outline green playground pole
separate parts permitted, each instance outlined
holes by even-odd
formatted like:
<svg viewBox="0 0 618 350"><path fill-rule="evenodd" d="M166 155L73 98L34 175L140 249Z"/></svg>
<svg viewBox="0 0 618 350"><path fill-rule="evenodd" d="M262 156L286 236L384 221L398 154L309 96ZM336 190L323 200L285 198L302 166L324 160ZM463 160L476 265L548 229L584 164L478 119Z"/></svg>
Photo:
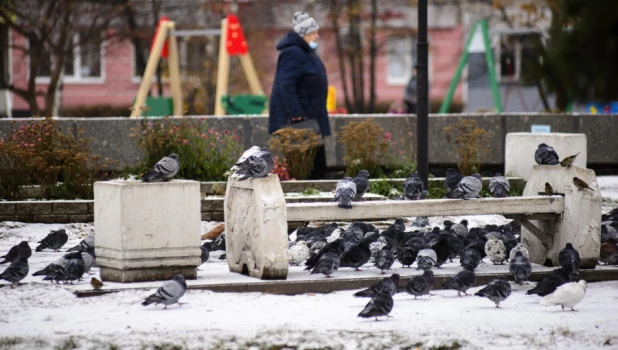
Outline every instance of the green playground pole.
<svg viewBox="0 0 618 350"><path fill-rule="evenodd" d="M491 47L489 38L488 25L487 20L481 20L481 28L483 36L485 48L486 60L487 63L491 86L495 109L496 109L497 113L501 113L502 111L500 92L498 87L495 69L493 54Z"/></svg>
<svg viewBox="0 0 618 350"><path fill-rule="evenodd" d="M439 112L440 114L447 113L451 103L458 83L468 58L468 50L478 26L479 22L477 21L474 25L472 30L470 33L463 52L458 65L455 75L449 87L449 89L441 106Z"/></svg>

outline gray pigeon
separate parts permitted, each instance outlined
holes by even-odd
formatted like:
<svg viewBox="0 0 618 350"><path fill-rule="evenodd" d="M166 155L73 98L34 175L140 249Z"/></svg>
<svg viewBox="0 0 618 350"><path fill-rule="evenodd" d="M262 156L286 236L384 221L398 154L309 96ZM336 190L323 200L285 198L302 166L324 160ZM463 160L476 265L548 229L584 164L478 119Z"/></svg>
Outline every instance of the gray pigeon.
<svg viewBox="0 0 618 350"><path fill-rule="evenodd" d="M324 274L328 278L332 277L330 275L337 271L341 264L341 260L339 254L333 250L329 250L322 255L317 262L314 268L312 269L311 274L316 274L320 273Z"/></svg>
<svg viewBox="0 0 618 350"><path fill-rule="evenodd" d="M354 200L356 201L360 201L366 192L369 187L369 180L368 178L369 174L367 170L360 170L356 177L352 180L356 185L356 194Z"/></svg>
<svg viewBox="0 0 618 350"><path fill-rule="evenodd" d="M201 254L201 261L200 265L206 262L209 258L209 252L208 247L204 244L200 246Z"/></svg>
<svg viewBox="0 0 618 350"><path fill-rule="evenodd" d="M516 251L515 256L511 260L509 266L509 271L514 278L516 283L522 285L526 280L527 282L532 270L531 264L528 259L523 255L522 251Z"/></svg>
<svg viewBox="0 0 618 350"><path fill-rule="evenodd" d="M436 265L437 259L437 254L433 249L427 248L428 249L423 249L418 252L416 259L417 265L417 269L429 270Z"/></svg>
<svg viewBox="0 0 618 350"><path fill-rule="evenodd" d="M153 168L143 175L142 180L144 182L155 182L162 181L166 182L171 180L178 172L180 168L180 165L176 154L173 153L168 156L164 157L157 162Z"/></svg>
<svg viewBox="0 0 618 350"><path fill-rule="evenodd" d="M490 179L489 184L489 190L493 197L500 198L507 197L510 188L508 179L500 174L501 173L496 173L495 176Z"/></svg>
<svg viewBox="0 0 618 350"><path fill-rule="evenodd" d="M479 173L472 174L474 175L464 177L454 189L447 194L447 198L456 198L465 199L476 198L480 198L479 194L482 188L482 179Z"/></svg>
<svg viewBox="0 0 618 350"><path fill-rule="evenodd" d="M433 287L435 279L433 271L429 270L425 270L423 275L415 276L409 279L405 286L404 285L403 290L409 294L413 295L415 299L418 297L429 294L431 295L430 292Z"/></svg>
<svg viewBox="0 0 618 350"><path fill-rule="evenodd" d="M261 150L259 146L254 146L249 149L243 152L243 153L236 163L242 163L248 158L253 155L257 155ZM240 167L236 165L235 165L231 168L232 172L235 172L240 169Z"/></svg>
<svg viewBox="0 0 618 350"><path fill-rule="evenodd" d="M94 266L96 266L96 258L94 250L94 247L89 247L85 250L80 252L82 257L82 259L84 262L84 273L90 273L90 269Z"/></svg>
<svg viewBox="0 0 618 350"><path fill-rule="evenodd" d="M476 280L475 274L473 270L463 270L454 276L445 283L443 284L442 289L453 289L457 291L459 296L461 297L461 292L467 295L469 295L465 292L475 284L475 278Z"/></svg>
<svg viewBox="0 0 618 350"><path fill-rule="evenodd" d="M558 261L562 268L570 272L571 281L579 281L579 274L580 256L577 250L576 251L571 243L567 243L565 247L559 253L558 257Z"/></svg>
<svg viewBox="0 0 618 350"><path fill-rule="evenodd" d="M510 296L511 292L511 287L510 283L503 278L499 278L491 281L487 286L475 293L476 296L486 297L490 300L496 304L496 308L499 308L499 303L505 300Z"/></svg>
<svg viewBox="0 0 618 350"><path fill-rule="evenodd" d="M446 171L445 181L444 181L446 189L450 192L451 191L457 186L463 177L456 169L452 168L448 168Z"/></svg>
<svg viewBox="0 0 618 350"><path fill-rule="evenodd" d="M67 257L69 254L65 254L64 256L49 264L43 269L35 272L31 276L45 276L42 280L49 281L58 283L65 280L66 274L66 267L68 266L69 260ZM76 253L69 253L74 254Z"/></svg>
<svg viewBox="0 0 618 350"><path fill-rule="evenodd" d="M57 251L68 241L68 236L64 229L54 231L52 230L45 238L37 243L41 243L35 248L36 252L39 252L47 248Z"/></svg>
<svg viewBox="0 0 618 350"><path fill-rule="evenodd" d="M167 306L177 303L180 305L183 305L177 301L185 294L186 288L186 284L185 279L183 275L178 274L171 280L166 282L153 294L147 297L142 303L143 307L149 305L153 303L158 304L163 304L165 305L164 309L167 309Z"/></svg>
<svg viewBox="0 0 618 350"><path fill-rule="evenodd" d="M82 240L79 244L67 250L67 252L76 251L84 251L89 247L94 247L95 245L95 238L94 234L90 234Z"/></svg>
<svg viewBox="0 0 618 350"><path fill-rule="evenodd" d="M399 290L399 286L400 274L392 274L391 276L383 279L375 283L368 288L360 291L354 294L355 297L373 297L378 294L385 293L389 294L391 296L395 295Z"/></svg>
<svg viewBox="0 0 618 350"><path fill-rule="evenodd" d="M7 269L0 274L0 278L5 280L11 282L11 288L13 289L15 285L26 277L29 271L28 258L26 257L19 256L16 260L11 263Z"/></svg>
<svg viewBox="0 0 618 350"><path fill-rule="evenodd" d="M513 247L509 253L509 259L513 260L515 256L518 251L520 251L522 254L524 258L529 259L529 253L527 249L520 243L519 243L514 247Z"/></svg>
<svg viewBox="0 0 618 350"><path fill-rule="evenodd" d="M389 249L387 247L376 252L375 257L375 266L379 269L380 269L383 275L385 270L389 270L392 266L394 262L394 257L393 252Z"/></svg>
<svg viewBox="0 0 618 350"><path fill-rule="evenodd" d="M32 255L32 251L27 241L23 241L18 244L12 247L7 254L1 257L0 258L4 258L4 260L0 261L0 264L11 263L17 260L18 257L23 257L28 258Z"/></svg>
<svg viewBox="0 0 618 350"><path fill-rule="evenodd" d="M540 143L535 153L535 160L537 164L542 165L544 164L549 165L556 165L560 163L559 158L557 153L553 148L549 146L544 143Z"/></svg>
<svg viewBox="0 0 618 350"><path fill-rule="evenodd" d="M334 199L339 202L338 207L345 209L352 209L351 201L355 198L357 190L356 185L350 177L345 177L340 181L338 182L336 187Z"/></svg>
<svg viewBox="0 0 618 350"><path fill-rule="evenodd" d="M70 253L65 255L65 257L68 261L65 271L66 272L64 280L65 282L69 282L71 284L75 281L79 281L82 277L86 270L85 262L84 261L81 252Z"/></svg>
<svg viewBox="0 0 618 350"><path fill-rule="evenodd" d="M414 173L404 181L403 188L403 198L413 200L422 199L421 196L424 190L424 183L422 179L416 174L418 173Z"/></svg>
<svg viewBox="0 0 618 350"><path fill-rule="evenodd" d="M357 316L367 318L374 317L377 322L379 316L388 316L392 310L393 306L393 299L391 295L386 292L382 292L384 293L379 293L372 297L372 298L365 307Z"/></svg>
<svg viewBox="0 0 618 350"><path fill-rule="evenodd" d="M233 175L239 177L239 182L247 179L262 178L267 176L274 169L274 161L271 153L267 151L261 151L250 154L245 160L240 160L234 165L238 168Z"/></svg>

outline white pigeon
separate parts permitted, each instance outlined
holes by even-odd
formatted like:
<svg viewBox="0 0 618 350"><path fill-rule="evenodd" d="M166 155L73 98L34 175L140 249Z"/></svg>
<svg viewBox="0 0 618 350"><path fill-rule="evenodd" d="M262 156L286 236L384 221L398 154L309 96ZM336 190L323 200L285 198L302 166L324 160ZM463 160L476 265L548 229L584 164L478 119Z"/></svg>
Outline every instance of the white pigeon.
<svg viewBox="0 0 618 350"><path fill-rule="evenodd" d="M330 236L326 238L327 243L330 243L340 238L342 231L340 228L336 228L338 229L333 230Z"/></svg>
<svg viewBox="0 0 618 350"><path fill-rule="evenodd" d="M298 241L295 245L288 249L288 255L289 263L293 265L299 265L305 261L309 256L309 249L305 241Z"/></svg>
<svg viewBox="0 0 618 350"><path fill-rule="evenodd" d="M252 155L254 155L260 152L261 150L259 146L253 146L247 150L243 152L243 153L236 163L242 163ZM232 172L235 172L241 168L235 164L231 169Z"/></svg>
<svg viewBox="0 0 618 350"><path fill-rule="evenodd" d="M502 264L506 259L506 248L503 242L499 239L493 236L488 236L488 240L485 245L485 253L494 264Z"/></svg>
<svg viewBox="0 0 618 350"><path fill-rule="evenodd" d="M527 249L520 243L519 243L510 251L509 256L509 260L510 260L514 259L515 255L516 255L517 251L521 251L523 256L527 259L525 260L529 260L529 253Z"/></svg>
<svg viewBox="0 0 618 350"><path fill-rule="evenodd" d="M433 249L427 248L428 249L423 249L418 252L416 260L417 264L417 269L429 270L436 265L437 259L437 254Z"/></svg>
<svg viewBox="0 0 618 350"><path fill-rule="evenodd" d="M387 245L386 239L382 236L381 236L374 242L370 243L370 248L371 254L374 258L375 257L377 252Z"/></svg>
<svg viewBox="0 0 618 350"><path fill-rule="evenodd" d="M561 305L563 312L565 307L570 307L572 311L577 311L572 308L583 300L587 287L587 282L583 279L578 282L572 282L561 285L552 293L542 298L540 304L544 306Z"/></svg>

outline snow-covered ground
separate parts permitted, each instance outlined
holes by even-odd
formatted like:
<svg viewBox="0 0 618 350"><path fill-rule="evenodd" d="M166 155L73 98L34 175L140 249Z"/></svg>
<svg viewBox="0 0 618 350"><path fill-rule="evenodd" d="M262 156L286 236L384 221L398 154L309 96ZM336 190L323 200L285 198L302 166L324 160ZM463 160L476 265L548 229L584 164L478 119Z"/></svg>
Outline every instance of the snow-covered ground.
<svg viewBox="0 0 618 350"><path fill-rule="evenodd" d="M39 277L28 276L16 289L0 288L0 349L68 348L99 349L185 348L196 349L323 349L432 348L519 349L540 348L603 349L618 348L618 281L590 283L585 299L575 307L579 312L562 312L559 307L544 307L539 305L540 297L525 295L525 291L535 285L513 286L513 293L498 310L488 299L472 296L458 298L456 292L435 290L435 296L416 299L406 294L395 294L392 318L377 322L356 317L369 300L352 297L354 291L288 296L253 293L217 293L201 290L189 290L181 300L185 305L164 310L159 306L142 307L141 301L162 283L150 282L135 284L106 283L105 288L128 288L143 287L90 298L75 298L73 290L91 288L87 281L71 286L58 286L43 282ZM28 240L32 246L52 229L65 227L69 235L68 247L76 244L94 228L89 224L46 225L2 222L0 226L0 252L4 252L22 240ZM201 266L198 279L187 284L224 283L252 281L249 277L228 273L226 262L217 260L218 253L213 253L209 261ZM599 177L598 181L604 198L604 212L615 206L618 199L618 177ZM30 274L65 253L46 251L34 254L30 260ZM367 266L361 273L342 268L333 277L340 278L376 276L376 268ZM508 222L500 216L466 216L472 226ZM289 280L320 279L324 276L311 276L300 267L290 267ZM451 273L461 270L456 262L447 264L435 274ZM476 272L481 273L507 268L483 263ZM420 274L414 269L403 269L396 261L393 272L404 274ZM445 218L431 218L431 226L440 224ZM215 222L203 222L203 231L213 226ZM471 294L483 287L479 286L467 291Z"/></svg>

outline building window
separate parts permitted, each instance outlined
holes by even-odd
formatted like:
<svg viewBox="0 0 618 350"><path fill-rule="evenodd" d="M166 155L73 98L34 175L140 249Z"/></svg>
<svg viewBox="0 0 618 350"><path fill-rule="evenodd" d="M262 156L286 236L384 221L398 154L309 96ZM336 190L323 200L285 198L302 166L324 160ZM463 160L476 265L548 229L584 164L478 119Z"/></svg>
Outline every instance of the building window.
<svg viewBox="0 0 618 350"><path fill-rule="evenodd" d="M132 63L132 83L140 83L142 78L149 58L150 52L150 47L151 43L150 39L145 38L141 38L140 43L140 47L142 52L144 56L144 67L140 69L137 59L137 55L135 45L131 41ZM162 77L168 74L167 71L167 60L160 57L160 61L162 72ZM152 82L157 82L157 77L156 72L152 78ZM181 44L181 39L178 42L179 47ZM163 78L162 81L166 81Z"/></svg>
<svg viewBox="0 0 618 350"><path fill-rule="evenodd" d="M80 43L80 38L78 33L73 38L69 45L68 52L64 58L64 83L100 82L104 79L103 74L103 60L104 54L102 39L96 38L87 42ZM52 65L54 58L46 48L44 48L41 63L37 70L37 82L44 82L49 81Z"/></svg>
<svg viewBox="0 0 618 350"><path fill-rule="evenodd" d="M498 79L502 82L516 82L525 84L534 82L534 72L535 66L539 64L539 58L536 49L536 45L540 45L542 41L540 33L536 32L518 32L516 33L503 33L499 34L498 44L495 49L497 58L496 62L499 74Z"/></svg>
<svg viewBox="0 0 618 350"><path fill-rule="evenodd" d="M389 37L387 41L387 83L394 85L406 85L413 73L413 60L415 60L417 55L416 53L417 49L416 47L417 39L415 38L396 36L398 37Z"/></svg>

